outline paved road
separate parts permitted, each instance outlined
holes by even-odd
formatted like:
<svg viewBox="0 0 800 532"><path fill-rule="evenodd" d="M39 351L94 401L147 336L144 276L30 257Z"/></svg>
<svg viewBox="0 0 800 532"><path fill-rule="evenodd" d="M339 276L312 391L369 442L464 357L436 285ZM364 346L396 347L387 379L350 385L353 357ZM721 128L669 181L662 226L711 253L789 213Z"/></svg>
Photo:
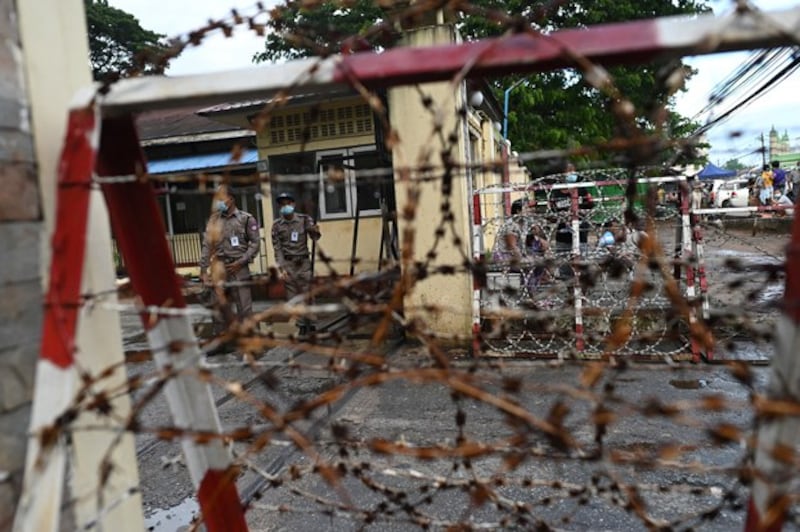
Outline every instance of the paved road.
<svg viewBox="0 0 800 532"><path fill-rule="evenodd" d="M272 475L278 479L254 501L247 515L252 530L418 530L424 521L435 529L463 523L476 528L530 529L539 524L562 530L646 530L644 515L654 523L672 522L679 529L688 526L723 531L740 529L748 491L736 480L746 452L738 442L720 444L708 436L708 429L726 424L748 437L751 423L750 392L723 365L640 365L621 370L607 369L591 389L581 384L589 377L586 365L504 360L479 365L455 352L450 376L473 385L485 395L477 399L461 395L456 402L448 382L424 382L424 370L433 368L432 358L420 345L402 345L384 369L387 379L379 385L359 387L314 439L318 461L336 466L342 475L334 489L313 468L313 461L306 453L294 452L284 436L278 435L261 452L247 454L253 441L236 443L233 451L253 468L240 478L240 491L245 494L257 478ZM175 444L161 444L142 453L140 464L146 515L152 530L181 530L196 512L191 485ZM340 383L342 377L321 367L282 372L272 385L253 388L254 397L284 412ZM494 402L508 398L536 420L562 420L562 435L574 441L572 449L559 449L558 442L501 411ZM402 454L403 445L409 448L449 449L459 441L483 445L475 458L422 460ZM231 400L219 408L224 427L265 427L265 421L253 407ZM253 372L239 364L237 355L214 359L223 366L214 371L225 379L247 381ZM170 424L166 407L159 399L142 411L142 419L151 425ZM597 404L614 413L600 448L595 442ZM328 413L325 407L295 424L302 432ZM755 366L752 370L756 390L763 387L767 369ZM641 517L629 508L636 490L641 501ZM287 351L283 348L271 350L263 360L279 360ZM375 448L391 444L401 445L391 454L375 452ZM696 517L719 506L712 519L704 523ZM719 409L701 408L703 400L720 404ZM150 444L147 435L138 437L140 450ZM132 367L132 371L150 370L146 364ZM410 370L406 378L388 378ZM217 398L225 392L216 386L214 393ZM307 364L324 361L306 358Z"/></svg>

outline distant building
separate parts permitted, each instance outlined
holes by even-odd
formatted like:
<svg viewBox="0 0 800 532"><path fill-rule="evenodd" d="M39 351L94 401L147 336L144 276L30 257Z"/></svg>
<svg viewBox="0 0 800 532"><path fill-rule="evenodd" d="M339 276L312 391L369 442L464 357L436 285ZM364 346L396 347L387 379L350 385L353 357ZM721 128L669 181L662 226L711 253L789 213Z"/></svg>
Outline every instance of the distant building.
<svg viewBox="0 0 800 532"><path fill-rule="evenodd" d="M769 144L768 161L779 161L784 167L793 165L800 161L800 148L791 146L790 138L786 129L781 136L773 125L770 131L769 136Z"/></svg>

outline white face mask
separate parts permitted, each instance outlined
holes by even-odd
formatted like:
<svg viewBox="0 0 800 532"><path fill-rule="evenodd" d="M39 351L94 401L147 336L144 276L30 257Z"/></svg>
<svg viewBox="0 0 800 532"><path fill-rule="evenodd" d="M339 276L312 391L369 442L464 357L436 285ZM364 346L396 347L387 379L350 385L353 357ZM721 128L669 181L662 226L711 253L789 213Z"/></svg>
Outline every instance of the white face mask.
<svg viewBox="0 0 800 532"><path fill-rule="evenodd" d="M569 183L573 183L577 182L578 176L576 173L571 173L566 176L566 182Z"/></svg>
<svg viewBox="0 0 800 532"><path fill-rule="evenodd" d="M227 212L228 211L228 207L225 201L219 200L216 203L216 207L217 211L223 214Z"/></svg>

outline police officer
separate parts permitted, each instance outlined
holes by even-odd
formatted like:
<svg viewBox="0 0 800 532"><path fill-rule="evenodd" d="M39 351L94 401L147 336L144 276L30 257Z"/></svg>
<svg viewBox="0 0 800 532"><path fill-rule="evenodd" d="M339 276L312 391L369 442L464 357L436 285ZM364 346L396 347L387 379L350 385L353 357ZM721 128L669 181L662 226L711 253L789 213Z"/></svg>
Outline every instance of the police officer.
<svg viewBox="0 0 800 532"><path fill-rule="evenodd" d="M214 211L207 222L199 265L201 278L204 284L209 282L208 268L217 260L225 270L226 282L234 282L238 284L225 288L226 300L220 309L223 321L214 318L214 335L220 334L236 320L242 321L252 315L252 300L249 265L259 252L259 229L257 220L250 214L238 209L231 188L227 185L221 185L215 193L213 205ZM233 305L236 309L234 314Z"/></svg>
<svg viewBox="0 0 800 532"><path fill-rule="evenodd" d="M307 293L311 289L312 271L308 245L308 237L316 241L321 237L320 229L314 220L308 215L295 212L295 198L289 193L283 192L277 198L280 215L273 223L271 234L273 247L280 278L284 281L287 299L291 299L299 294ZM309 319L304 317L298 321L299 335L309 334L313 328L313 324Z"/></svg>

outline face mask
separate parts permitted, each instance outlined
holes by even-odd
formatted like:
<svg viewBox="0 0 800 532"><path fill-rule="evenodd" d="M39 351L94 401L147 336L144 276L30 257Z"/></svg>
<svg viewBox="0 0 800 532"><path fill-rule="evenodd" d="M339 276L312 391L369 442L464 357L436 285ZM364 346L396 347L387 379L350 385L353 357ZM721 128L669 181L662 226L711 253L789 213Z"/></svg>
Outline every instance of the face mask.
<svg viewBox="0 0 800 532"><path fill-rule="evenodd" d="M577 182L578 177L577 174L571 173L566 176L566 182L569 183L573 183Z"/></svg>
<svg viewBox="0 0 800 532"><path fill-rule="evenodd" d="M292 205L285 205L280 208L280 213L285 216L288 216L294 213L294 206Z"/></svg>
<svg viewBox="0 0 800 532"><path fill-rule="evenodd" d="M225 201L219 200L216 203L216 207L217 211L221 213L225 213L228 211L228 207Z"/></svg>

